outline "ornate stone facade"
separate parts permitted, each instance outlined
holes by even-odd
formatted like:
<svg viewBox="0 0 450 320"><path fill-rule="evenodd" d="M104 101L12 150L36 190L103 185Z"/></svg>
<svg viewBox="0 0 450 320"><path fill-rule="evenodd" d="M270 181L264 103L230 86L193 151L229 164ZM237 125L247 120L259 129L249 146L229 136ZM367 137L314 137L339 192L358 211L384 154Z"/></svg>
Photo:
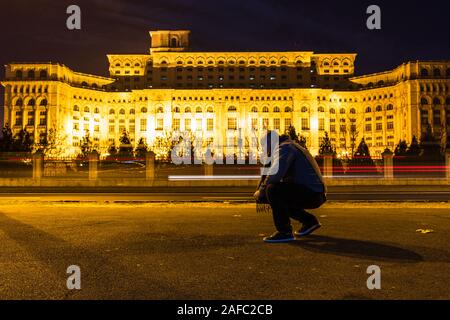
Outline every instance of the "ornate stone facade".
<svg viewBox="0 0 450 320"><path fill-rule="evenodd" d="M64 135L68 154L78 154L80 142L88 131L96 147L104 154L111 143L119 144L118 139L125 129L135 145L141 137L151 146L157 137L175 131L192 131L214 144L225 145L227 139L251 135L251 128L261 132L265 127L283 132L291 125L307 139L308 146L313 153L317 153L321 138L328 132L333 144L339 154L350 153L353 144L364 137L372 154L378 155L387 147L392 148L401 138L411 142L413 135L419 137L429 124L435 137L446 135L450 128L450 61L409 61L390 71L354 77L355 54L317 54L313 52L189 52L189 31L151 31L152 44L148 54L134 55L108 55L110 78L78 73L61 64L53 63L11 63L6 66L6 77L2 83L5 88L4 119L16 133L24 128L33 134L35 141L42 139L52 130Z"/></svg>

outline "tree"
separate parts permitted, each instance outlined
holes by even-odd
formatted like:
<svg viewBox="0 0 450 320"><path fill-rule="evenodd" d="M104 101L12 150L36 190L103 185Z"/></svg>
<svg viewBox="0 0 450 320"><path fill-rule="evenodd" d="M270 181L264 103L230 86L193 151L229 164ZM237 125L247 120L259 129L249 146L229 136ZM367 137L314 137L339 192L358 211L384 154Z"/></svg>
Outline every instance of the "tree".
<svg viewBox="0 0 450 320"><path fill-rule="evenodd" d="M12 151L13 147L13 136L12 131L8 124L6 124L2 129L2 138L0 141L0 151L6 151L4 152Z"/></svg>
<svg viewBox="0 0 450 320"><path fill-rule="evenodd" d="M291 125L288 129L287 132L287 133L292 141L293 141L300 144L299 137L296 132L296 131L295 127Z"/></svg>
<svg viewBox="0 0 450 320"><path fill-rule="evenodd" d="M400 140L396 147L394 152L395 156L406 156L408 149L407 143L406 140Z"/></svg>
<svg viewBox="0 0 450 320"><path fill-rule="evenodd" d="M90 138L90 136L89 131L86 131L86 135L83 137L82 142L80 146L81 151L81 155L79 155L83 158L87 158L89 154L89 153L93 151L92 142Z"/></svg>
<svg viewBox="0 0 450 320"><path fill-rule="evenodd" d="M111 157L115 157L117 154L117 149L114 142L112 142L112 143L108 148L108 153L110 156Z"/></svg>
<svg viewBox="0 0 450 320"><path fill-rule="evenodd" d="M319 149L319 154L322 155L329 154L333 154L334 152L331 142L331 141L328 135L328 132L325 132L325 135L320 144Z"/></svg>
<svg viewBox="0 0 450 320"><path fill-rule="evenodd" d="M412 141L406 152L407 155L411 157L416 157L420 155L421 151L420 146L417 139L415 135L414 135L412 139Z"/></svg>
<svg viewBox="0 0 450 320"><path fill-rule="evenodd" d="M355 153L349 163L349 173L352 174L361 174L361 173L365 174L376 173L376 169L375 164L372 158L371 159L369 148L363 137Z"/></svg>
<svg viewBox="0 0 450 320"><path fill-rule="evenodd" d="M363 137L359 145L355 154L354 153L354 157L370 157L370 152L368 147L366 143L364 138Z"/></svg>
<svg viewBox="0 0 450 320"><path fill-rule="evenodd" d="M24 129L23 129L19 131L19 132L15 137L13 143L13 149L14 151L25 152L31 152L33 144L33 141L31 136L29 132Z"/></svg>
<svg viewBox="0 0 450 320"><path fill-rule="evenodd" d="M307 141L306 137L305 137L302 135L300 135L298 139L298 141L299 145L305 149L309 149L307 147Z"/></svg>
<svg viewBox="0 0 450 320"><path fill-rule="evenodd" d="M62 127L58 130L52 129L49 130L47 135L45 139L41 144L42 151L44 152L45 156L50 158L63 157L69 154L70 150L68 150L66 142L68 136L63 134L64 131Z"/></svg>
<svg viewBox="0 0 450 320"><path fill-rule="evenodd" d="M140 138L140 139L137 146L135 150L135 156L139 159L144 159L148 150L148 147L144 138Z"/></svg>
<svg viewBox="0 0 450 320"><path fill-rule="evenodd" d="M130 158L133 157L133 148L131 144L130 138L128 137L128 133L124 130L119 140L120 143L119 148L119 156L122 157Z"/></svg>

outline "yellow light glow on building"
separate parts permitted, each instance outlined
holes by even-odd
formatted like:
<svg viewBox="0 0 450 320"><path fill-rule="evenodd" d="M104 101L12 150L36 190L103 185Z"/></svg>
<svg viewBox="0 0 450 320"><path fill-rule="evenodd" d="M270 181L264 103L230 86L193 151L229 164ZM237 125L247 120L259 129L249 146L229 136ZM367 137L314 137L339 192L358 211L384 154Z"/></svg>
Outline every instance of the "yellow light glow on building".
<svg viewBox="0 0 450 320"><path fill-rule="evenodd" d="M63 65L51 63L16 63L6 65L5 80L1 82L5 89L4 118L15 134L24 128L32 132L36 141L49 134L50 130L60 130L68 136L66 150L75 155L80 151L79 144L83 137L86 124L100 152L104 153L112 143L118 144L122 129L127 131L134 146L144 137L150 146L157 139L173 129L174 119L178 119L180 128L200 132L203 137L211 139L218 145L226 145L227 137L235 140L239 131L250 140L254 123L259 136L267 123L267 129L274 129L275 123L281 133L286 132L292 124L298 133L308 139L310 151L317 152L321 138L328 132L333 146L339 154L348 154L352 127L357 134L357 140L365 138L372 154L379 155L387 147L392 150L399 140L411 141L414 135L419 138L429 124L436 136L440 136L443 122L450 133L450 60L407 62L391 71L354 77L356 53L320 54L308 51L288 52L189 52L189 31L153 31L150 52L146 54L130 54L108 55L110 78L75 72ZM27 125L30 110L35 112L34 125ZM213 119L213 130L209 130L207 119Z"/></svg>

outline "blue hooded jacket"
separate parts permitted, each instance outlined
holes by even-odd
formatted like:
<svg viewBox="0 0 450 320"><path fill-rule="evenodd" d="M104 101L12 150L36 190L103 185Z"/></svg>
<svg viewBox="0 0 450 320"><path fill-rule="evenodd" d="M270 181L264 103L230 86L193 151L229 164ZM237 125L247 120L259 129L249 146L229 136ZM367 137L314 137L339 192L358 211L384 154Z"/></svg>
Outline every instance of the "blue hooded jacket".
<svg viewBox="0 0 450 320"><path fill-rule="evenodd" d="M278 167L278 169L271 175L263 177L261 187L271 184L281 183L279 182L293 183L305 186L315 192L326 194L327 190L319 166L309 151L285 136L281 136L277 152L273 156L271 169Z"/></svg>

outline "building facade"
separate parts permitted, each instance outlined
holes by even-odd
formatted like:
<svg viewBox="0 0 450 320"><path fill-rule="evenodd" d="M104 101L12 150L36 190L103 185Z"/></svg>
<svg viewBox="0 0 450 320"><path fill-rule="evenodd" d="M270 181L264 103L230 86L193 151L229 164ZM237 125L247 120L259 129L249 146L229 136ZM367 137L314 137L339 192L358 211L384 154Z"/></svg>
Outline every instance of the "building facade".
<svg viewBox="0 0 450 320"><path fill-rule="evenodd" d="M53 63L11 63L6 66L6 76L2 84L5 88L4 121L16 133L23 129L31 133L35 142L44 141L52 131L60 136L69 156L79 153L81 140L88 134L97 150L104 154L112 143L118 146L121 133L127 131L134 145L143 137L150 146L160 137L177 132L193 132L207 143L221 146L236 142L237 138L260 134L265 129L273 129L283 133L291 126L307 139L307 144L312 153L317 153L321 140L327 131L338 154L345 155L364 137L373 155L378 155L387 148L393 149L398 140L411 140L430 128L437 139L450 133L450 61L421 61L407 62L390 71L354 77L356 54L317 54L313 52L189 52L189 31L151 31L151 47L148 54L108 55L110 77L104 77L78 73L61 64Z"/></svg>

